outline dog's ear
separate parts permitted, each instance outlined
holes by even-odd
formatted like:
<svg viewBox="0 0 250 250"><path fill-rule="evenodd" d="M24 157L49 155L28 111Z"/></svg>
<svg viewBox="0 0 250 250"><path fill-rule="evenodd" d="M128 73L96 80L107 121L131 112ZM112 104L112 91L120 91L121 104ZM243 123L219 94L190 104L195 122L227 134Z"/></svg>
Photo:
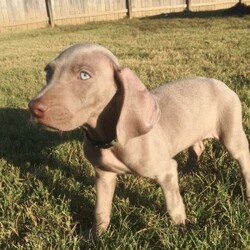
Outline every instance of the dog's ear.
<svg viewBox="0 0 250 250"><path fill-rule="evenodd" d="M121 110L116 129L118 141L122 144L125 144L129 139L140 136L149 132L152 128L157 122L160 116L160 110L158 105L156 101L137 76L137 75L128 68L123 68L116 71L116 79L118 90L121 94Z"/></svg>

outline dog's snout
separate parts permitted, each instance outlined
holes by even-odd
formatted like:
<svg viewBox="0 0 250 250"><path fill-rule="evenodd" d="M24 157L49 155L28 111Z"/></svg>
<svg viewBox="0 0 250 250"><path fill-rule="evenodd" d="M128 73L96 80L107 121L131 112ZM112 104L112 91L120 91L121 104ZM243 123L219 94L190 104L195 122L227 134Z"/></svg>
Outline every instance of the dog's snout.
<svg viewBox="0 0 250 250"><path fill-rule="evenodd" d="M39 99L35 100L33 100L28 104L29 108L33 115L39 118L42 118L44 114L48 109L48 105L47 107L46 103Z"/></svg>

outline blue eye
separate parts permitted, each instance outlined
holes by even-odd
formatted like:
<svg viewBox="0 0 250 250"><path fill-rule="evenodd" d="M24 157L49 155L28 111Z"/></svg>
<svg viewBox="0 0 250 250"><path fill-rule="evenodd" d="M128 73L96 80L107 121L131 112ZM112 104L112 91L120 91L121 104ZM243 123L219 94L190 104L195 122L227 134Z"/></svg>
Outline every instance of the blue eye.
<svg viewBox="0 0 250 250"><path fill-rule="evenodd" d="M80 79L82 80L86 80L90 79L90 75L84 71L81 71L80 74Z"/></svg>

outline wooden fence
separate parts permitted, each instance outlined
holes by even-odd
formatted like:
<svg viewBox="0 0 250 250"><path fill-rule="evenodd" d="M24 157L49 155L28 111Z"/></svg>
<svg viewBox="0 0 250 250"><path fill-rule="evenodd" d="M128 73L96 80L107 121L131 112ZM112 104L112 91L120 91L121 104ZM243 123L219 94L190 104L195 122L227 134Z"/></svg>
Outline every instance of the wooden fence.
<svg viewBox="0 0 250 250"><path fill-rule="evenodd" d="M156 15L161 13L180 12L188 9L192 11L213 10L228 8L233 6L239 2L239 0L0 0L0 32L18 29L27 29L66 24L77 24L95 21L106 20L113 20L128 17L139 17ZM250 3L250 0L244 0L244 3Z"/></svg>
<svg viewBox="0 0 250 250"><path fill-rule="evenodd" d="M29 29L34 28L45 27L48 23L48 19L46 5L45 1L37 0L0 0L0 32L8 30L23 29Z"/></svg>

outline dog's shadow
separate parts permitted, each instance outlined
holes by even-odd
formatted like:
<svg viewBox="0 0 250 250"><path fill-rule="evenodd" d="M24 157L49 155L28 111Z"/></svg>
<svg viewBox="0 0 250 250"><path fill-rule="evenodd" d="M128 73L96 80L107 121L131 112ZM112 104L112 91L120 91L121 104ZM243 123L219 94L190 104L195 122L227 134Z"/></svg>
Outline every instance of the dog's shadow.
<svg viewBox="0 0 250 250"><path fill-rule="evenodd" d="M75 220L79 222L83 228L90 226L91 220L86 222L81 220L81 216L83 213L85 218L91 218L92 216L94 205L89 200L89 199L82 196L76 197L78 195L76 192L68 190L62 183L54 181L51 171L58 169L67 177L75 179L75 181L79 181L84 188L88 189L89 187L94 185L94 178L83 174L77 174L71 169L77 169L77 167L72 165L72 163L61 160L55 154L51 153L56 146L71 141L83 141L83 132L78 130L61 134L43 130L38 127L31 124L28 110L15 108L0 108L0 157L7 162L20 170L21 177L25 179L29 175L30 175L42 182L55 197L65 195L71 202L72 213L76 217ZM50 174L48 172L47 168L49 168Z"/></svg>

